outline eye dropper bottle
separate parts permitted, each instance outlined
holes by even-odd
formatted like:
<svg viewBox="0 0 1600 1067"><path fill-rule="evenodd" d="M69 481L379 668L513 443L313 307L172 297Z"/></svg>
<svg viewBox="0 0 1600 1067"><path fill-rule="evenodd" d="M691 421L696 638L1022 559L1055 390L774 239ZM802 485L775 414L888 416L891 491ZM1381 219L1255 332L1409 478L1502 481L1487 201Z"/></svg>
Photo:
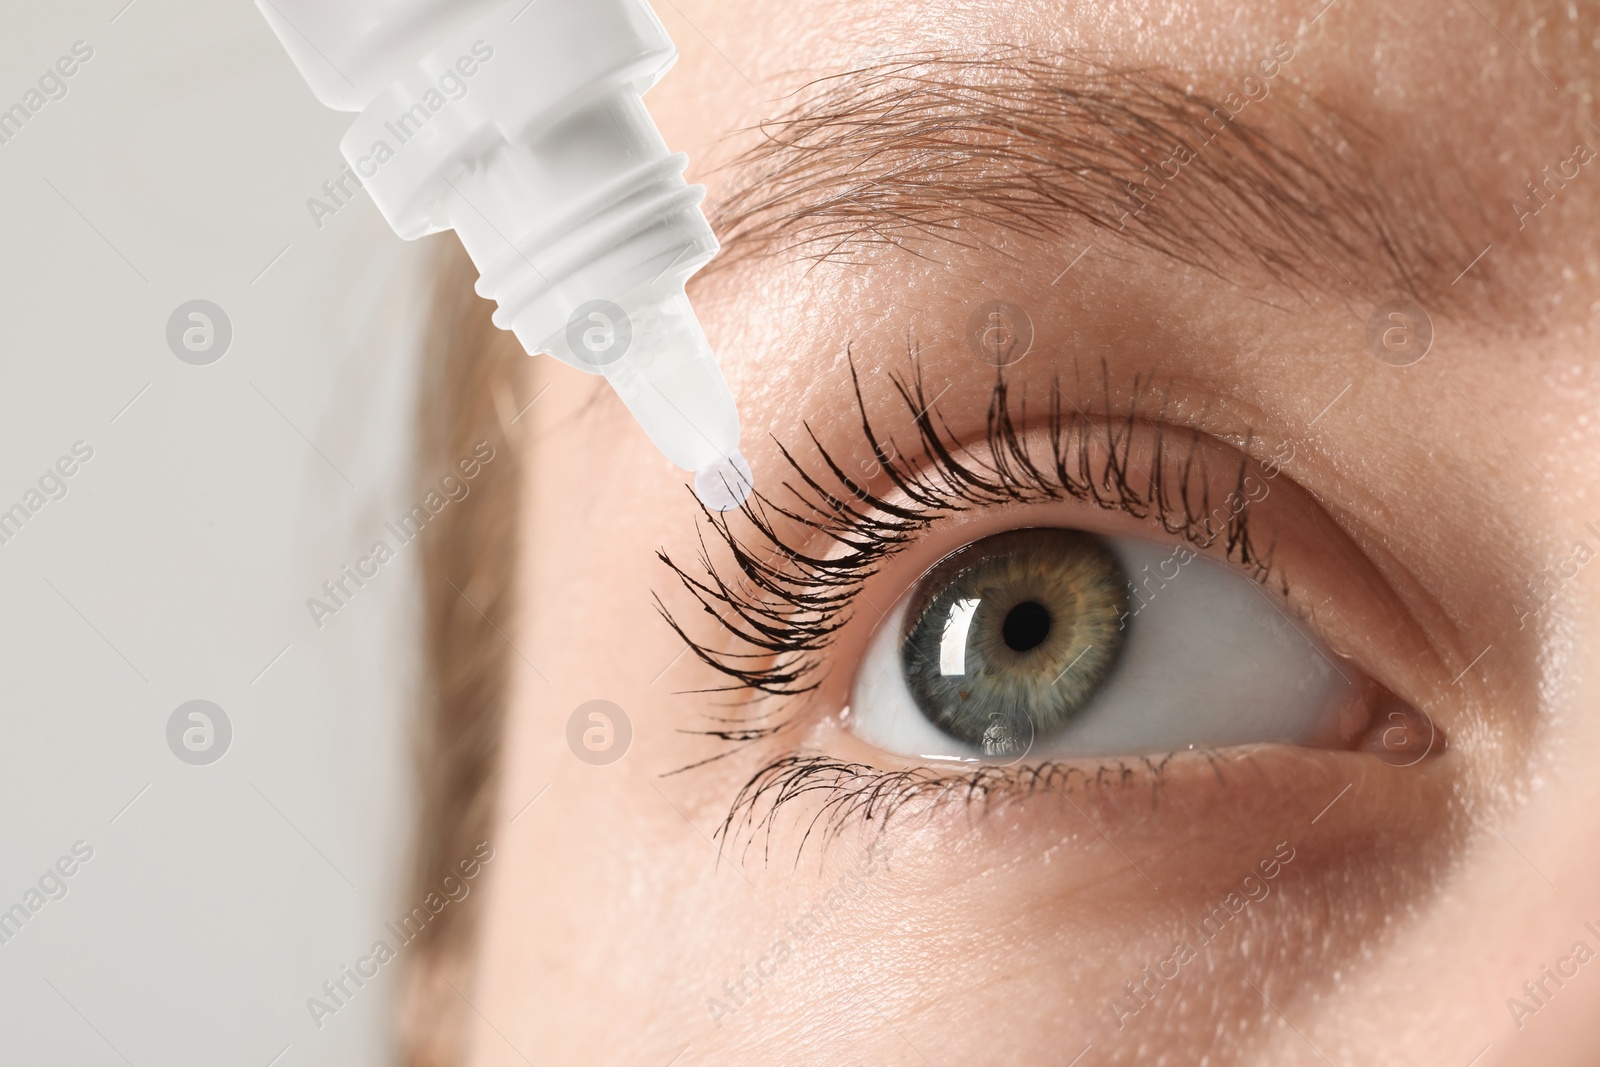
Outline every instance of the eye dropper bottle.
<svg viewBox="0 0 1600 1067"><path fill-rule="evenodd" d="M529 354L544 352L578 369L604 376L655 445L672 463L695 472L694 487L703 504L723 512L740 506L752 488L751 471L740 453L738 409L684 290L687 281L720 247L700 209L704 188L685 184L686 155L670 153L641 99L678 58L675 44L644 0L258 0L258 7L321 103L360 115L340 143L347 164L336 186L348 195L363 186L396 232L406 240L454 228L478 271L477 293L496 302L495 325L513 331Z"/></svg>

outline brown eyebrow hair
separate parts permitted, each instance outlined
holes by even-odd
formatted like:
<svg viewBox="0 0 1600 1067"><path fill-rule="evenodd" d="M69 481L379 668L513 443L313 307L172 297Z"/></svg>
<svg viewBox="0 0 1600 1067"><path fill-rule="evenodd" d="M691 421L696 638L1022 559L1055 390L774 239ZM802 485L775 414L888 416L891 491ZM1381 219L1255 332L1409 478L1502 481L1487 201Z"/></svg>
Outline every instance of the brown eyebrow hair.
<svg viewBox="0 0 1600 1067"><path fill-rule="evenodd" d="M1367 300L1401 293L1438 304L1477 248L1454 223L1463 216L1480 233L1488 223L1461 175L1411 162L1370 131L1299 90L1289 78L1293 47L1281 42L1229 92L1216 99L1189 92L1158 72L1110 66L1087 54L1060 55L1013 47L972 55L933 53L899 56L807 83L789 110L757 127L762 139L729 165L730 189L709 209L725 251L707 270L719 270L757 253L788 253L822 262L859 260L884 245L931 257L934 242L966 248L993 247L987 235L998 229L1037 239L1059 235L1077 222L1110 237L1239 283L1335 289Z"/></svg>

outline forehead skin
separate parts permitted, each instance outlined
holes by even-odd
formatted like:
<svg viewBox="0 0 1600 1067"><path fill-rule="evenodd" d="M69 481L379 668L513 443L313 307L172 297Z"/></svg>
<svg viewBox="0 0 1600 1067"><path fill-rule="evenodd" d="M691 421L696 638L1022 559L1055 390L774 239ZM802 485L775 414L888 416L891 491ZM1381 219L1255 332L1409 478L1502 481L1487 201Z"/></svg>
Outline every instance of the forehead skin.
<svg viewBox="0 0 1600 1067"><path fill-rule="evenodd" d="M903 360L909 338L932 359L960 360L959 333L974 303L997 298L1027 308L1038 332L1038 373L1086 351L1112 369L1155 366L1196 391L1222 423L1297 443L1295 475L1417 616L1428 654L1398 658L1368 626L1339 635L1353 655L1397 690L1454 693L1453 765L1376 800L1364 781L1321 823L1222 791L1191 827L1201 858L1109 805L1126 857L1157 874L1155 894L1068 808L997 821L998 831L909 843L828 936L813 938L721 1027L706 1008L851 869L860 840L820 857L781 840L772 861L719 857L710 837L744 777L733 768L668 775L708 752L691 730L708 699L685 691L714 684L655 614L650 593L672 594L655 549L692 557L698 517L674 472L590 380L543 360L533 370L551 393L532 410L516 665L489 885L468 1019L473 1064L945 1064L1005 1062L1092 1063L1469 1063L1588 1064L1600 1042L1600 969L1567 982L1519 1029L1505 1004L1600 925L1600 716L1590 671L1598 593L1587 570L1535 626L1519 628L1511 605L1600 518L1595 327L1600 323L1600 161L1585 167L1531 220L1512 207L1580 142L1600 147L1590 83L1600 68L1600 20L1593 5L1449 0L1314 3L659 2L683 57L648 100L670 146L689 153L713 218L752 180L742 161L766 142L756 126L806 107L814 80L900 55L1083 54L1221 99L1281 40L1296 50L1271 97L1243 118L1283 130L1292 88L1364 134L1375 174L1410 174L1447 192L1395 196L1460 262L1433 264L1435 349L1403 372L1372 359L1365 330L1378 282L1344 264L1292 283L1183 265L1071 219L1044 236L973 223L977 249L934 238L912 249L866 244L847 262L751 247L696 281L692 294L740 404L747 452L760 479L780 468L769 434L793 443L803 422L848 441L847 346L866 370L869 403L887 396L877 369ZM1145 1017L1135 1038L1108 1026L1105 1002L1171 948L1170 920L1200 914L1286 838L1298 852L1274 899L1279 921L1252 925ZM599 697L628 709L635 739L622 762L599 769L574 761L563 738L571 709ZM947 405L981 410L988 383L954 375ZM1309 815L1347 783L1306 765Z"/></svg>

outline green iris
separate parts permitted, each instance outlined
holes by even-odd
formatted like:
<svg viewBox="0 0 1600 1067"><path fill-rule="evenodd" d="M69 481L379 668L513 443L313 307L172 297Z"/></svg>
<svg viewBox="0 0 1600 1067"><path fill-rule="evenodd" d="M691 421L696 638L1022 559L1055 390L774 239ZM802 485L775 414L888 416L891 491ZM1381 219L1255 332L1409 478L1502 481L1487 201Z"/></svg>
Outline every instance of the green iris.
<svg viewBox="0 0 1600 1067"><path fill-rule="evenodd" d="M902 668L909 690L925 716L944 733L993 757L1015 756L1066 726L1099 689L1116 663L1126 633L1119 623L1128 605L1128 578L1102 540L1078 530L1023 529L989 537L958 550L927 573L914 594L901 647Z"/></svg>

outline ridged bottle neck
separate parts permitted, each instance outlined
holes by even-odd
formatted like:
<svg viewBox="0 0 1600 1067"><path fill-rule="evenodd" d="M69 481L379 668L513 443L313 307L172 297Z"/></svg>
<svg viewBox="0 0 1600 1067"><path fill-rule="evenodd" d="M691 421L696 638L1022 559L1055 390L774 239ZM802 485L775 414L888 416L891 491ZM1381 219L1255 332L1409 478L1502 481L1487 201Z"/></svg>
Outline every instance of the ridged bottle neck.
<svg viewBox="0 0 1600 1067"><path fill-rule="evenodd" d="M700 210L704 189L684 182L686 157L669 153L638 95L624 88L589 104L550 129L496 147L452 182L443 207L480 272L479 294L496 302L495 324L516 331L529 351L548 350L547 340L562 329L576 307L601 294L617 300L641 290L678 287L714 255L718 246Z"/></svg>

